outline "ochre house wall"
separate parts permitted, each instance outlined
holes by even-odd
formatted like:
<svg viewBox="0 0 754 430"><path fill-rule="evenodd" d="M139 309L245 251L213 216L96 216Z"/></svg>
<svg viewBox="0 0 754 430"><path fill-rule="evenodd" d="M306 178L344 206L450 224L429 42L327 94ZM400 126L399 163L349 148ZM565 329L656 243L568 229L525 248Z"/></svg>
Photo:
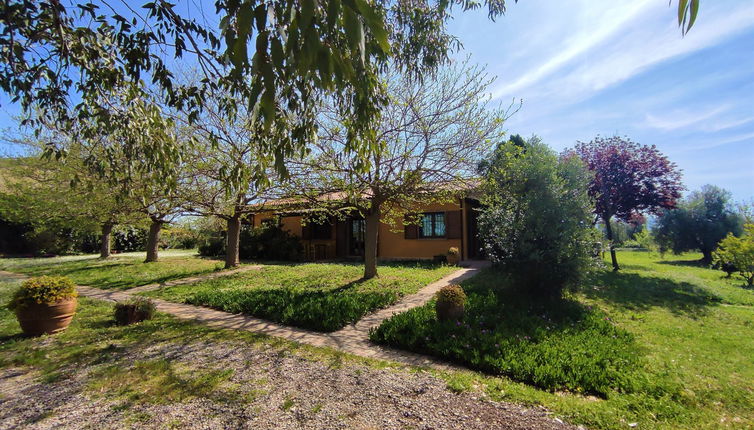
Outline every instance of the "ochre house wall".
<svg viewBox="0 0 754 430"><path fill-rule="evenodd" d="M378 250L378 259L430 259L437 255L446 255L450 247L456 247L465 252L463 239L424 238L412 239L405 239L403 225L392 226L381 222L379 231ZM336 245L335 238L336 230L333 226L330 240L302 240L306 256L311 259L314 255L315 246L319 244L327 246L327 258L336 258ZM302 234L301 216L283 216L281 220L282 228L300 238ZM443 204L430 204L417 209L416 213L427 212L461 211L460 203L447 203ZM274 212L262 212L254 215L254 226L259 226L263 220L274 216ZM466 236L466 213L462 217L462 236Z"/></svg>
<svg viewBox="0 0 754 430"><path fill-rule="evenodd" d="M460 250L462 247L462 239L456 239L428 238L408 239L404 239L404 231L402 225L392 226L381 222L380 227L378 243L378 258L383 259L430 259L437 255L446 255L449 247L456 247ZM460 205L456 203L448 203L444 204L432 204L424 206L416 210L416 212L434 212L455 211L460 210Z"/></svg>

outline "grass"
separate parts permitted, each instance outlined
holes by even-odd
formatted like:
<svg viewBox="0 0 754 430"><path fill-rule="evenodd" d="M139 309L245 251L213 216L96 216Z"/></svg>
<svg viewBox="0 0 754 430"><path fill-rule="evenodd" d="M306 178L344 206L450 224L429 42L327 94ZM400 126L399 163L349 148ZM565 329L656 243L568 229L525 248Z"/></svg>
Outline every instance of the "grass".
<svg viewBox="0 0 754 430"><path fill-rule="evenodd" d="M623 429L636 422L639 428L678 429L723 428L749 428L754 427L754 343L754 291L742 287L740 281L725 278L723 272L702 267L697 262L701 254L668 255L664 257L644 252L623 251L618 256L623 269L617 273L606 271L598 274L570 299L606 315L617 328L630 333L641 365L634 370L635 380L647 382L628 392L614 391L598 397L569 392L545 390L509 377L492 376L473 371L442 373L450 388L455 390L482 389L491 399L543 405L568 421L596 428ZM517 313L504 312L505 317L529 323Z"/></svg>
<svg viewBox="0 0 754 430"><path fill-rule="evenodd" d="M134 406L142 404L164 404L174 402L184 402L193 398L206 398L231 404L245 403L264 393L265 380L232 382L233 371L205 364L192 368L192 363L155 357L133 360L151 347L168 344L191 349L192 345L219 342L230 342L241 347L278 350L280 355L295 354L303 359L322 361L326 363L341 363L345 360L382 367L390 364L357 358L324 348L319 348L243 331L215 329L192 322L179 320L159 312L154 319L130 326L118 326L113 319L113 303L80 297L77 313L68 329L58 335L29 338L23 336L14 315L4 306L0 307L0 368L17 367L33 369L36 380L45 384L64 383L71 377L83 377L86 382L82 388L87 395L112 401L125 413ZM0 282L0 303L6 303L19 282Z"/></svg>
<svg viewBox="0 0 754 430"><path fill-rule="evenodd" d="M243 313L289 325L327 332L337 330L350 323L354 323L370 312L393 304L403 296L417 291L422 287L457 269L451 267L427 263L388 263L379 267L380 277L368 280L361 279L363 266L358 264L336 263L327 263L288 265L267 265L261 270L184 285L170 287L146 293L146 295L172 301L207 306L233 313Z"/></svg>
<svg viewBox="0 0 754 430"><path fill-rule="evenodd" d="M661 390L636 390L632 392L613 392L601 397L563 391L551 391L504 376L491 375L476 371L437 371L413 369L418 372L429 371L445 380L453 391L482 391L490 399L545 406L561 419L593 428L624 429L637 422L637 428L681 429L754 427L754 335L754 291L742 288L740 281L724 278L724 273L701 267L694 262L702 256L695 254L660 257L649 253L625 251L617 255L624 268L616 274L607 271L599 274L580 292L569 298L607 316L617 328L629 332L641 363L636 371ZM46 383L63 383L74 374L86 373L90 381L83 387L89 394L122 401L125 409L130 404L160 402L162 398L186 399L191 397L189 388L203 382L210 388L195 395L236 402L255 396L260 389L259 384L227 384L231 375L214 368L193 369L174 363L167 366L158 359L141 360L138 369L129 357L156 344L169 343L188 346L203 342L229 342L251 348L271 348L336 367L357 363L378 368L407 369L401 365L357 357L324 348L317 348L242 331L220 330L180 320L158 313L156 319L130 326L116 326L112 316L112 304L81 298L78 313L68 331L55 336L36 338L22 338L15 318L6 308L0 308L0 367L30 367L36 370L39 380ZM7 301L16 283L0 283L0 304ZM148 393L142 395L117 383L117 374ZM157 384L168 387L167 393L158 391ZM208 381L197 380L207 373Z"/></svg>
<svg viewBox="0 0 754 430"><path fill-rule="evenodd" d="M31 276L48 275L64 275L70 277L75 283L105 289L124 289L147 284L156 283L207 273L222 269L223 265L221 261L197 257L193 251L162 251L159 262L144 263L144 253L130 253L118 254L103 261L95 255L70 256L47 258L0 258L0 270L23 273Z"/></svg>

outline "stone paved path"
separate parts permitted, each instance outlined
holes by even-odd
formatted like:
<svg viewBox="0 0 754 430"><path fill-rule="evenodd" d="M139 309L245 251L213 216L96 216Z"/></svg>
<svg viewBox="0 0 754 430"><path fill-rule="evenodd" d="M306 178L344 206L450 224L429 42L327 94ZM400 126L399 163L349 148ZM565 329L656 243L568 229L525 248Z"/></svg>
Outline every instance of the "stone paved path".
<svg viewBox="0 0 754 430"><path fill-rule="evenodd" d="M488 262L469 262L467 267L462 268L426 286L416 293L405 297L394 305L366 316L355 324L331 333L321 333L283 325L241 314L233 314L208 308L153 299L159 311L167 313L179 318L198 321L212 327L250 331L260 333L314 346L329 347L345 352L364 357L398 362L406 364L443 370L458 369L457 366L423 355L387 348L370 342L368 338L369 329L378 325L385 319L393 315L424 304L441 288L446 285L460 282L473 276L482 268L486 266ZM78 286L78 290L81 295L92 298L111 301L123 301L129 299L134 291L147 291L135 288L125 291L108 291L86 286ZM0 271L0 276L21 279L24 275ZM221 272L226 276L230 272Z"/></svg>

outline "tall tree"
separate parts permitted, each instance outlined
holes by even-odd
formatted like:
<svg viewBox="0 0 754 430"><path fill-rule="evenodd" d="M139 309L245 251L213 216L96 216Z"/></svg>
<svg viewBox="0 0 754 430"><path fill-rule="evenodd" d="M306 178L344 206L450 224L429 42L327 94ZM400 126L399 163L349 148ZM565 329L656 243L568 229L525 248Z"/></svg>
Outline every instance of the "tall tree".
<svg viewBox="0 0 754 430"><path fill-rule="evenodd" d="M322 201L319 197L323 192L338 191L343 199L364 214L366 220L364 278L377 277L377 244L380 221L385 220L394 226L403 226L404 216L426 203L446 201L465 189L477 185L475 169L479 161L504 134L502 127L508 111L489 105L488 88L492 81L482 69L464 62L441 68L434 79L419 80L407 74L387 73L385 80L389 101L374 128L372 148L378 148L370 152L366 161L361 154L348 151L348 123L353 119L335 106L326 106L320 114L320 135L310 155L302 161L294 163L294 192L310 191L311 202L325 209L333 209L333 203L343 206L343 202Z"/></svg>
<svg viewBox="0 0 754 430"><path fill-rule="evenodd" d="M263 149L274 137L271 132L266 132L261 124L255 120L252 113L241 106L239 116L230 119L220 107L222 97L228 97L229 93L214 93L214 102L206 104L203 113L190 123L184 117L181 132L186 140L193 140L185 160L186 164L178 193L187 213L203 216L214 216L226 221L227 237L225 266L229 268L239 265L239 244L242 218L256 210L254 205L272 185L276 176L268 167L270 162ZM279 132L287 133L285 127Z"/></svg>
<svg viewBox="0 0 754 430"><path fill-rule="evenodd" d="M599 136L588 143L578 142L574 149L565 152L574 154L582 159L594 175L589 187L589 192L596 203L594 213L604 223L607 237L610 242L610 251L613 268L616 272L619 268L613 241L614 237L610 222L614 217L627 222L637 214L648 213L657 214L660 210L674 208L682 190L681 175L676 165L668 160L656 147L639 144L629 139L616 136L605 138Z"/></svg>
<svg viewBox="0 0 754 430"><path fill-rule="evenodd" d="M75 227L84 230L99 229L100 239L100 258L107 258L111 255L112 233L115 226L123 223L132 224L141 221L133 200L123 199L121 190L104 183L83 164L82 153L74 146L69 146L69 155L64 162L41 159L33 148L29 157L18 158L7 173L5 192L16 197L13 211L2 215L15 221L31 223L36 226L50 225L55 223Z"/></svg>
<svg viewBox="0 0 754 430"><path fill-rule="evenodd" d="M698 250L702 252L704 264L711 264L713 252L717 247L718 243L730 233L739 237L743 231L744 217L734 210L731 200L731 192L712 185L705 185L699 191L695 191L690 194L674 209L663 211L659 217L654 233L660 246L666 249L671 249L677 253L690 250Z"/></svg>

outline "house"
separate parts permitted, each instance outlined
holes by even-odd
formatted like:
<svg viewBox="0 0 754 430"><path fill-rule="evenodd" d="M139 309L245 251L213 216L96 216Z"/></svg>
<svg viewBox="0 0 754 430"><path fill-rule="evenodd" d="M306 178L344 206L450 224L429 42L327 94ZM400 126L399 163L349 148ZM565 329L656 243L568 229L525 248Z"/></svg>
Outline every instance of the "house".
<svg viewBox="0 0 754 430"><path fill-rule="evenodd" d="M462 196L449 203L436 203L417 208L416 215L411 219L419 219L419 224L392 225L385 221L380 223L378 235L378 248L377 255L379 260L401 260L432 259L436 256L447 255L449 248L454 247L458 249L462 260L482 258L481 245L477 236L477 209L480 201L470 196ZM265 203L249 220L255 227L277 221L281 228L300 238L303 244L305 257L310 260L358 258L364 256L364 245L365 219L353 211L348 215L337 217L330 217L326 220L311 221L309 215L313 210L300 202L292 199L282 199ZM332 195L327 199L336 200Z"/></svg>

